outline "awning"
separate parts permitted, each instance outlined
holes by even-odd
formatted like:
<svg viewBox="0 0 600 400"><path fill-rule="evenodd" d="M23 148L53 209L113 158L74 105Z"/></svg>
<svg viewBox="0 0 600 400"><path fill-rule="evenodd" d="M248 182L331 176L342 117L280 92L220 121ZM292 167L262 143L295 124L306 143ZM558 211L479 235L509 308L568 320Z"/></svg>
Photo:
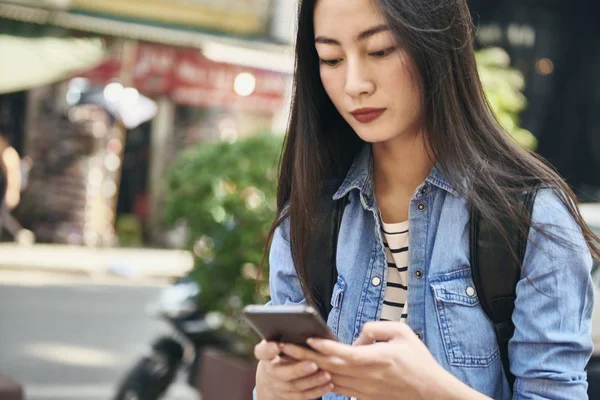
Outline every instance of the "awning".
<svg viewBox="0 0 600 400"><path fill-rule="evenodd" d="M172 27L109 18L105 16L79 14L60 9L45 9L29 5L23 1L19 4L7 4L0 1L0 17L12 20L26 22L32 24L54 26L72 31L89 32L93 34L121 37L136 40L142 42L151 42L174 46L202 49L206 57L216 62L222 62L269 70L289 74L293 73L294 65L294 51L291 45L275 43L256 38L246 38L232 37L213 33L183 29Z"/></svg>
<svg viewBox="0 0 600 400"><path fill-rule="evenodd" d="M280 109L286 94L286 87L288 75L268 70L249 67L244 65L216 62L206 57L205 53L197 49L177 47L148 43L137 43L135 62L131 69L132 73L130 85L146 96L170 96L177 104L203 108L228 108L268 112L275 112ZM77 76L89 79L94 86L102 87L118 80L122 64L122 52L114 51L98 66L87 71L83 71Z"/></svg>
<svg viewBox="0 0 600 400"><path fill-rule="evenodd" d="M0 94L24 90L48 84L62 80L74 74L75 72L92 68L102 61L105 54L105 45L103 39L93 38L57 38L53 37L35 38L25 38L7 35L0 35Z"/></svg>

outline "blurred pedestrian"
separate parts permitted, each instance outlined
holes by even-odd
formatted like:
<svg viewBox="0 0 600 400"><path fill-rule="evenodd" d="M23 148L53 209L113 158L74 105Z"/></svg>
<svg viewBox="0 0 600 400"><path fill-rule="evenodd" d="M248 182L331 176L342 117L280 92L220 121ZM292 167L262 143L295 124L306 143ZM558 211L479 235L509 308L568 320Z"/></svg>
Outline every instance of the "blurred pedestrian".
<svg viewBox="0 0 600 400"><path fill-rule="evenodd" d="M22 180L21 167L21 160L19 154L10 143L8 137L1 133L0 134L0 159L7 175L7 188L4 200L4 206L10 211L17 207L20 202Z"/></svg>
<svg viewBox="0 0 600 400"><path fill-rule="evenodd" d="M472 20L465 0L302 0L299 11L294 96L279 178L277 215L270 237L270 305L331 304L327 323L340 341L318 339L307 343L313 350L295 345L261 342L254 351L259 360L256 396L258 400L311 399L323 396L324 400L459 399L587 399L586 365L592 352L591 313L593 304L592 257L600 259L599 241L582 219L574 193L554 170L532 153L519 147L497 122L485 99L475 59ZM517 235L503 236L499 247L513 251L505 270L495 270L497 283L515 276L516 297L495 298L494 306L509 308L511 318L496 326L482 306L485 297L477 288L471 257L471 212L475 212L495 227L510 226ZM324 201L347 200L339 232L336 273L332 297L318 300L310 274L317 223ZM520 201L525 191L534 199L532 213ZM496 339L514 327L509 340L499 344ZM505 355L511 366L505 369Z"/></svg>
<svg viewBox="0 0 600 400"><path fill-rule="evenodd" d="M28 165L28 161L23 161L16 150L10 143L8 137L0 132L0 163L6 177L6 190L0 210L0 238L5 229L11 234L16 242L30 244L36 240L32 232L23 228L19 221L10 213L19 205L21 198L21 192L23 188L23 178L28 175L29 170Z"/></svg>

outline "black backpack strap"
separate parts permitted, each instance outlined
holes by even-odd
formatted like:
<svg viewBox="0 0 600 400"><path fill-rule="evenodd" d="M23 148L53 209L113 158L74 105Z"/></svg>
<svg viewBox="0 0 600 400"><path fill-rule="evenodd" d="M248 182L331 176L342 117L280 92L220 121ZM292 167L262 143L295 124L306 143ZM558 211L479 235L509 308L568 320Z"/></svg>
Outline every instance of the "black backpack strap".
<svg viewBox="0 0 600 400"><path fill-rule="evenodd" d="M333 201L330 196L327 196L321 213L317 223L318 224L311 243L311 250L308 259L308 271L309 291L318 304L314 304L325 321L326 321L331 310L331 299L334 286L338 278L336 261L338 237L344 210L348 200L346 195L341 200Z"/></svg>
<svg viewBox="0 0 600 400"><path fill-rule="evenodd" d="M520 262L515 261L513 254L499 231L471 206L470 215L470 257L473 280L482 307L494 325L498 345L505 374L512 390L515 378L510 371L510 364L508 354L508 342L512 338L515 329L512 318L516 296L516 287L521 275L521 270L527 245L528 235L524 235L518 227L505 221L502 223L508 238L512 241L511 246L516 251ZM535 198L538 188L534 187L525 191L520 198L522 206L527 212L529 227Z"/></svg>

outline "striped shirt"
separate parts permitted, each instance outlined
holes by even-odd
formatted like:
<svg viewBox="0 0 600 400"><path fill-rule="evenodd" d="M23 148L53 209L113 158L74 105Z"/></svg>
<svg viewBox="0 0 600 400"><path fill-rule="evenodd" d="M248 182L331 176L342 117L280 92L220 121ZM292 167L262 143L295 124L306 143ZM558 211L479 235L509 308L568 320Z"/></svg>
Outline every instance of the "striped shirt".
<svg viewBox="0 0 600 400"><path fill-rule="evenodd" d="M382 221L382 230L388 269L387 279L381 316L380 320L395 321L406 321L408 314L407 296L408 286L408 260L409 228L408 221L400 223L387 224Z"/></svg>
<svg viewBox="0 0 600 400"><path fill-rule="evenodd" d="M408 314L407 296L408 284L408 250L409 238L408 221L400 223L386 224L381 219L384 246L386 255L388 270L383 306L380 321L406 321ZM359 400L354 397L350 400Z"/></svg>

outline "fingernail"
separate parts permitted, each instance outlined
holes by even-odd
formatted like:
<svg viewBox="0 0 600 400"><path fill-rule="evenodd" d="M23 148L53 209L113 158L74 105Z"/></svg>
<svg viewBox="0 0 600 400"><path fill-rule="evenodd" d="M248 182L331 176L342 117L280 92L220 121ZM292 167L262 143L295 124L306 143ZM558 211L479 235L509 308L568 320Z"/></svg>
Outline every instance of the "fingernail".
<svg viewBox="0 0 600 400"><path fill-rule="evenodd" d="M308 338L310 339L307 339L307 344L312 347L315 348L320 346L320 344L318 340L312 338Z"/></svg>
<svg viewBox="0 0 600 400"><path fill-rule="evenodd" d="M326 381L330 381L331 379L331 375L329 373L325 373L324 376L324 380Z"/></svg>
<svg viewBox="0 0 600 400"><path fill-rule="evenodd" d="M308 373L309 372L313 372L317 371L318 367L316 363L312 363L308 365L306 369Z"/></svg>

